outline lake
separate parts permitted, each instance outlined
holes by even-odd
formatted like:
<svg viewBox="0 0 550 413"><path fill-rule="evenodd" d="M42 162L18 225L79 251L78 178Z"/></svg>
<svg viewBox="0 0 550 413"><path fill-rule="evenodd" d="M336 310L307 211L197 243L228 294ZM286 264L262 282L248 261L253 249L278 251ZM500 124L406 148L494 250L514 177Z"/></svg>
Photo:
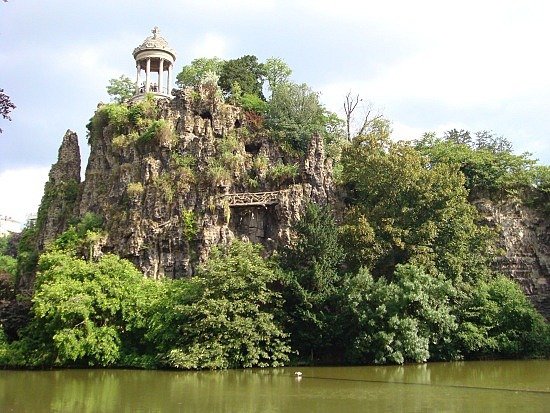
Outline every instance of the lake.
<svg viewBox="0 0 550 413"><path fill-rule="evenodd" d="M515 412L550 412L550 360L528 361L500 361L433 363L401 366L333 367L312 367L191 372L168 371L110 370L0 371L0 412L118 412L335 412L342 413L365 412ZM300 379L293 374L296 370L303 372Z"/></svg>

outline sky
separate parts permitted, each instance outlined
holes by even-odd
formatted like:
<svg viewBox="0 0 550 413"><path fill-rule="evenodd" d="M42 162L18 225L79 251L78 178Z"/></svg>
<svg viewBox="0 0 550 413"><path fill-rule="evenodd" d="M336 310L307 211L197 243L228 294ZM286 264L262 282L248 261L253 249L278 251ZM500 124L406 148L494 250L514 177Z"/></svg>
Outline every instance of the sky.
<svg viewBox="0 0 550 413"><path fill-rule="evenodd" d="M136 66L131 52L158 26L161 34L176 52L175 74L197 57L237 58L247 54L256 55L261 62L272 56L282 58L293 70L292 81L306 83L320 94L320 100L330 110L342 115L344 98L348 92L361 95L365 111L368 107L392 121L393 139L416 139L426 132L442 133L453 128L475 131L487 130L511 140L517 153L529 152L543 164L550 164L550 55L548 51L550 4L547 0L498 1L392 0L159 0L155 1L131 0L10 0L0 3L0 86L17 107L12 113L12 121L0 120L0 217L8 216L22 223L37 210L50 166L56 161L58 148L67 129L75 131L79 137L84 170L89 152L85 127L99 102L110 101L106 89L109 80L124 74L134 79Z"/></svg>

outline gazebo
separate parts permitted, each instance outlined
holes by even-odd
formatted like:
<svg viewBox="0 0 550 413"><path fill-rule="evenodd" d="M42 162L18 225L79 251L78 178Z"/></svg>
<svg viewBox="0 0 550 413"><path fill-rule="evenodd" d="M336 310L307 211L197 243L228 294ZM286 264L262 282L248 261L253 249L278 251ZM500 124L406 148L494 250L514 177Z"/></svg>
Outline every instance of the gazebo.
<svg viewBox="0 0 550 413"><path fill-rule="evenodd" d="M156 26L152 31L152 36L147 37L142 44L134 49L133 53L136 63L137 74L136 83L136 91L133 99L138 99L147 93L151 93L156 96L161 97L169 97L172 83L173 71L173 66L176 59L176 55L174 50L170 48L166 40L159 35L159 30ZM143 71L145 75L144 81L142 79ZM165 78L165 72L168 72Z"/></svg>

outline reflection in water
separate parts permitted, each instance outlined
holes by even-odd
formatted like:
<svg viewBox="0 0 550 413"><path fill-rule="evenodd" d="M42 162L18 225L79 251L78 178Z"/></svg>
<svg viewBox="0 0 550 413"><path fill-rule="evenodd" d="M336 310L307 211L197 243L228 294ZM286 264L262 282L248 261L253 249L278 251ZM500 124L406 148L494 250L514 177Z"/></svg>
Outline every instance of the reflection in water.
<svg viewBox="0 0 550 413"><path fill-rule="evenodd" d="M550 403L550 361L533 361L464 362L456 363L435 363L405 366L300 368L303 378L297 379L294 368L211 372L143 371L119 370L0 371L0 411L5 412L266 412L365 412L469 412L482 411L515 412L519 411L546 412Z"/></svg>

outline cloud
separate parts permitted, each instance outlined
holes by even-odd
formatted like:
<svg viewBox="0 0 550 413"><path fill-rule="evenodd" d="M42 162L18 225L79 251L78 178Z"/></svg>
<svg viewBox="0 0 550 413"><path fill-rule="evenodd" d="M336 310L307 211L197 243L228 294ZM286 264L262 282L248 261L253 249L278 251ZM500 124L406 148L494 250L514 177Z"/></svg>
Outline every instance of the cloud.
<svg viewBox="0 0 550 413"><path fill-rule="evenodd" d="M47 181L49 168L43 167L30 167L32 168L11 169L0 173L0 216L7 216L21 223L25 223L29 216L36 214L42 197L45 183Z"/></svg>
<svg viewBox="0 0 550 413"><path fill-rule="evenodd" d="M206 33L192 44L190 48L190 60L201 57L216 57L225 58L228 54L228 50L230 42L229 38L217 33L208 32Z"/></svg>

